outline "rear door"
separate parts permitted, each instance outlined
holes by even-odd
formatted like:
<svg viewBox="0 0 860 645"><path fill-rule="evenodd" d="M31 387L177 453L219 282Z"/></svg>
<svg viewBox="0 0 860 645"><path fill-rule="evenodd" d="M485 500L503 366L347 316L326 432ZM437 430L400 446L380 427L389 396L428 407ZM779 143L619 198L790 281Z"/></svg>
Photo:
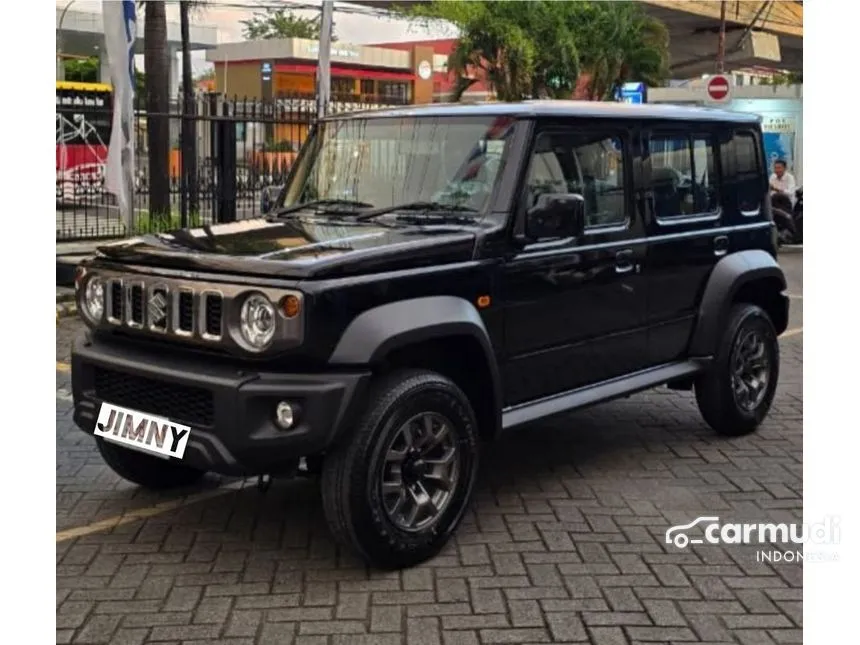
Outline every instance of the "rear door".
<svg viewBox="0 0 860 645"><path fill-rule="evenodd" d="M648 283L647 322L649 329L649 354L652 365L670 362L684 356L697 317L699 301L707 280L716 262L729 251L730 239L724 226L718 164L719 130L717 124L676 123L643 130L641 142L642 162L642 188L646 231L649 239L647 259L644 271Z"/></svg>
<svg viewBox="0 0 860 645"><path fill-rule="evenodd" d="M630 153L632 140L626 127L591 123L581 125L553 126L537 130L526 182L516 221L521 227L526 211L542 192L578 193L585 199L586 229L580 238L531 242L513 249L503 268L502 286L505 306L505 365L503 369L506 404L511 405L584 386L634 371L647 363L647 333L644 326L646 290L640 271L645 255L645 237L633 210Z"/></svg>

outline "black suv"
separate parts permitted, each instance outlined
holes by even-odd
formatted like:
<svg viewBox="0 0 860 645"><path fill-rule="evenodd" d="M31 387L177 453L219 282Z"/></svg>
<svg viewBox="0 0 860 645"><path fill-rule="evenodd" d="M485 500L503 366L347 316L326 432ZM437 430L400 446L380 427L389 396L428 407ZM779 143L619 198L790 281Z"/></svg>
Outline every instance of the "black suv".
<svg viewBox="0 0 860 645"><path fill-rule="evenodd" d="M208 471L244 476L293 474L298 469L320 472L324 513L335 536L375 566L404 568L433 556L451 536L468 507L478 470L479 444L525 424L656 386L693 390L704 418L722 436L754 432L771 407L779 372L778 336L787 326L786 280L778 264L759 121L754 116L695 108L553 101L479 105L435 105L339 116L319 122L301 151L283 191L267 218L141 237L103 248L77 270L78 307L90 329L73 345L72 374L76 424L95 438L104 460L118 475L151 489L188 485Z"/></svg>

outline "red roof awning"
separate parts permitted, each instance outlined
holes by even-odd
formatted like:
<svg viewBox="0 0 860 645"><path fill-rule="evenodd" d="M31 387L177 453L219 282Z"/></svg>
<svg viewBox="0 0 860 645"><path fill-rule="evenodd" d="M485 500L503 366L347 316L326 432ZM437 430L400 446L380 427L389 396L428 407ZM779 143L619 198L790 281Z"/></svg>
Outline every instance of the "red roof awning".
<svg viewBox="0 0 860 645"><path fill-rule="evenodd" d="M386 71L367 68L352 68L337 66L331 66L331 76L351 77L363 79L386 80L394 80L409 81L414 80L414 74L410 72L402 72ZM310 64L277 64L274 66L275 72L287 73L308 74L315 75L317 71L317 66Z"/></svg>

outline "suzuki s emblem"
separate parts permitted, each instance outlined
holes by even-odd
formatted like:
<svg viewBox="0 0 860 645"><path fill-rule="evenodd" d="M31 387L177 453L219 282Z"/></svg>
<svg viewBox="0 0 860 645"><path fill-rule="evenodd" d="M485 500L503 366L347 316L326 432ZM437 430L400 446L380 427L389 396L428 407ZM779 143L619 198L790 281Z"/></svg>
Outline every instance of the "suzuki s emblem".
<svg viewBox="0 0 860 645"><path fill-rule="evenodd" d="M152 325L160 327L165 326L167 313L167 300L163 292L154 292L148 304L148 311Z"/></svg>

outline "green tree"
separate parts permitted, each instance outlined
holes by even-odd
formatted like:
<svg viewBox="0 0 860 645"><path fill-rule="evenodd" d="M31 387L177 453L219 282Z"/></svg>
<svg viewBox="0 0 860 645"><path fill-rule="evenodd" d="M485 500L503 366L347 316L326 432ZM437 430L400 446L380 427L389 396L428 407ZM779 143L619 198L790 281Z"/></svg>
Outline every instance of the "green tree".
<svg viewBox="0 0 860 645"><path fill-rule="evenodd" d="M95 83L99 81L100 66L98 57L93 56L86 58L71 58L63 60L63 65L65 69L65 80L67 81ZM109 83L109 79L102 79L102 82Z"/></svg>
<svg viewBox="0 0 860 645"><path fill-rule="evenodd" d="M778 73L769 78L765 77L760 79L759 84L764 85L780 86L787 85L803 85L803 76L802 72L789 72L787 73Z"/></svg>
<svg viewBox="0 0 860 645"><path fill-rule="evenodd" d="M628 2L582 2L470 0L459 2L433 1L426 4L402 6L399 12L420 22L446 21L459 29L460 36L449 59L449 67L458 77L451 99L459 100L464 92L483 75L501 101L512 101L530 97L555 98L570 97L582 73L589 76L589 97L596 99L608 99L618 84L630 80L641 80L653 85L664 80L668 72L668 32L663 24L647 16L637 4Z"/></svg>
<svg viewBox="0 0 860 645"><path fill-rule="evenodd" d="M586 3L587 18L583 21L579 39L581 60L589 75L588 93L591 100L607 100L612 98L617 87L628 81L644 82L647 86L659 86L669 75L669 31L662 22L647 15L639 4L631 2L600 2L596 3Z"/></svg>
<svg viewBox="0 0 860 645"><path fill-rule="evenodd" d="M297 15L287 8L279 8L269 7L261 12L255 12L250 19L241 21L244 37L249 40L259 40L297 38L320 40L321 16L306 18Z"/></svg>
<svg viewBox="0 0 860 645"><path fill-rule="evenodd" d="M441 20L455 25L461 34L449 58L448 67L457 77L451 99L456 101L481 77L485 78L500 100L509 101L521 99L531 94L549 72L540 75L535 73L540 65L546 65L546 60L552 57L558 43L549 39L541 52L536 39L536 27L547 14L561 12L568 3L476 0L460 2L446 2L442 0L434 0L430 3L404 7L401 11L415 20L426 22ZM569 67L565 82L574 81L579 68L574 47L567 55L556 57L563 63L567 58ZM569 44L563 25L556 25L556 33L561 32L563 47ZM543 24L545 31L553 31L552 26ZM561 9L553 9L549 4L559 4Z"/></svg>

